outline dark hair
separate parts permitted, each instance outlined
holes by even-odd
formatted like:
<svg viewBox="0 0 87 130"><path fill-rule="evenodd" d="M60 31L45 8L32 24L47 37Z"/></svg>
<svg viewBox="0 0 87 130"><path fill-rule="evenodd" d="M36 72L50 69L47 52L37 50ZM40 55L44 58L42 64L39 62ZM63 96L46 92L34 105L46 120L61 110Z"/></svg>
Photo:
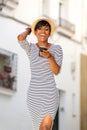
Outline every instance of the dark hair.
<svg viewBox="0 0 87 130"><path fill-rule="evenodd" d="M43 26L48 26L51 32L51 28L50 24L46 21L44 20L40 20L42 21L39 21L36 25L34 30L36 31L38 29Z"/></svg>

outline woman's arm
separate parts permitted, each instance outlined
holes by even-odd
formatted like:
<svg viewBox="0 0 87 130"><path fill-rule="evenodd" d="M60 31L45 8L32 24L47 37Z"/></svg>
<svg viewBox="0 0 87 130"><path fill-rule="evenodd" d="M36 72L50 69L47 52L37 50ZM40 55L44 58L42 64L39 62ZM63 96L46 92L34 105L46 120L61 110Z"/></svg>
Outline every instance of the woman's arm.
<svg viewBox="0 0 87 130"><path fill-rule="evenodd" d="M58 74L60 71L60 67L56 62L53 56L51 54L48 58L49 64L50 62L50 67L52 71L54 74Z"/></svg>
<svg viewBox="0 0 87 130"><path fill-rule="evenodd" d="M50 66L51 69L54 74L58 74L60 71L60 67L56 62L56 61L49 51L44 51L39 53L41 54L39 55L43 56L43 57L48 59Z"/></svg>
<svg viewBox="0 0 87 130"><path fill-rule="evenodd" d="M29 35L31 32L31 28L27 28L26 30L17 36L18 41L22 41L26 39L27 35Z"/></svg>
<svg viewBox="0 0 87 130"><path fill-rule="evenodd" d="M28 36L31 32L31 28L27 28L25 31L17 36L18 42L23 49L24 49L27 54L28 55L29 55L31 46L30 43L26 40L27 34Z"/></svg>

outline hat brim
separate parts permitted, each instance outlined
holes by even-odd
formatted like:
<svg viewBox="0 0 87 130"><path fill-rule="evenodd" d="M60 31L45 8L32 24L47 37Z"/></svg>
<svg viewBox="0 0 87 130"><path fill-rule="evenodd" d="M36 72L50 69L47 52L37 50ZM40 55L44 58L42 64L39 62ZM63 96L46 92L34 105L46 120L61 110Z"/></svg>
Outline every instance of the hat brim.
<svg viewBox="0 0 87 130"><path fill-rule="evenodd" d="M42 18L35 20L31 26L32 32L35 36L35 27L37 23L43 20L47 21L50 25L51 27L51 31L50 36L52 36L56 28L55 24L51 19L45 18Z"/></svg>

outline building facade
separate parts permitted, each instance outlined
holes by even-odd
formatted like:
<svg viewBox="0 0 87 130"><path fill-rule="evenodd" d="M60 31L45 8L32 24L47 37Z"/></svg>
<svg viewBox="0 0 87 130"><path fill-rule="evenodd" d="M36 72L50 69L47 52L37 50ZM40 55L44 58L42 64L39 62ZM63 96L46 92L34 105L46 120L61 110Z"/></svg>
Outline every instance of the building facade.
<svg viewBox="0 0 87 130"><path fill-rule="evenodd" d="M53 1L54 0L35 0L29 1L31 0L25 0L23 1L13 0L12 3L8 5L12 7L10 10L6 4L6 7L2 6L0 10L0 48L13 53L17 55L17 79L16 90L15 92L11 91L9 92L6 90L0 90L0 129L3 130L17 130L21 129L22 130L26 129L27 130L32 129L31 119L29 114L27 110L26 101L26 94L28 87L30 76L29 66L29 62L27 58L25 53L20 47L17 40L17 36L20 32L24 31L25 28L32 24L32 23L36 18L44 16L45 17L49 17L53 19L57 26L56 33L55 31L54 35L48 40L54 44L59 44L62 46L64 55L63 58L63 63L62 67L61 72L58 76L55 76L56 84L57 82L57 87L60 91L60 105L58 113L58 130L87 130L86 123L87 115L85 119L83 116L87 112L87 108L83 103L83 101L87 102L87 96L84 97L83 86L85 86L85 90L87 90L86 85L87 87L87 84L83 82L86 81L86 77L84 75L83 71L87 71L85 66L85 70L83 70L84 66L84 61L86 61L87 57L87 44L86 46L87 38L87 15L86 17L87 11L87 4L86 0L82 1L83 0L78 0L74 2L73 0L60 0L62 1L57 0ZM35 37L31 34L32 35L27 38L31 41L33 40L35 43L36 41ZM14 2L18 2L16 4L16 6ZM84 113L84 108L86 108Z"/></svg>

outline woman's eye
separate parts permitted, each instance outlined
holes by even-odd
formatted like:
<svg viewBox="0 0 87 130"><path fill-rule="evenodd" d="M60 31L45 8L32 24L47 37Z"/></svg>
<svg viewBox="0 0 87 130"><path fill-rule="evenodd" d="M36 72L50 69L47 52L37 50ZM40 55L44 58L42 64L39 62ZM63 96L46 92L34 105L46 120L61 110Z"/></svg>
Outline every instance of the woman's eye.
<svg viewBox="0 0 87 130"><path fill-rule="evenodd" d="M50 29L47 28L44 30L48 31Z"/></svg>
<svg viewBox="0 0 87 130"><path fill-rule="evenodd" d="M41 27L39 27L38 30L50 31L49 30L49 28L44 28L44 29Z"/></svg>
<svg viewBox="0 0 87 130"><path fill-rule="evenodd" d="M41 28L38 28L38 30L41 30Z"/></svg>

